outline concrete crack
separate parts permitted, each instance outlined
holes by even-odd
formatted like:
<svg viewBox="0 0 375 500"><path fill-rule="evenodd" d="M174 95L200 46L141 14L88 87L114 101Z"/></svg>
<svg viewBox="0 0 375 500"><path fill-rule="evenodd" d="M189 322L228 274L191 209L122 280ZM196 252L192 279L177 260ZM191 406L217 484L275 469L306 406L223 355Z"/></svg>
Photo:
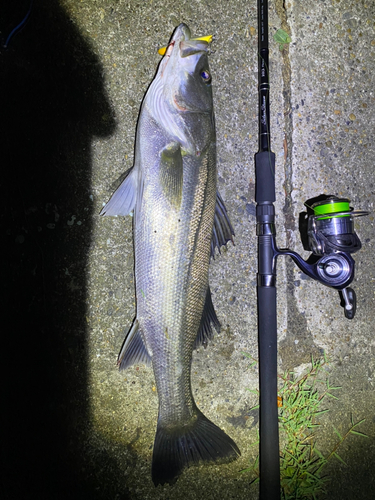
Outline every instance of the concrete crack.
<svg viewBox="0 0 375 500"><path fill-rule="evenodd" d="M283 63L282 69L283 89L284 111L284 127L285 133L284 146L286 153L284 164L285 182L284 180L285 204L283 208L287 230L287 247L294 243L293 233L296 228L296 224L292 208L292 200L293 182L292 178L293 172L292 156L293 146L293 125L291 97L291 67L289 55L289 45L285 44L282 51ZM290 35L291 31L290 27L288 23L286 8L284 0L276 0L275 5L277 14L281 22L281 28Z"/></svg>
<svg viewBox="0 0 375 500"><path fill-rule="evenodd" d="M295 294L294 275L294 263L288 258L286 264L286 277L287 285L286 289L287 307L287 332L286 336L279 346L279 351L283 366L287 369L291 369L298 365L311 359L311 355L315 357L319 356L318 349L315 345L305 317L299 311ZM283 63L282 70L284 113L284 130L285 134L284 145L285 154L284 165L284 172L285 178L284 182L285 200L283 210L286 229L286 247L294 248L296 231L298 231L293 209L293 123L292 106L291 65L289 55L289 45L285 44L282 51ZM291 29L288 23L287 12L284 0L275 0L276 12L280 20L281 28L290 35Z"/></svg>

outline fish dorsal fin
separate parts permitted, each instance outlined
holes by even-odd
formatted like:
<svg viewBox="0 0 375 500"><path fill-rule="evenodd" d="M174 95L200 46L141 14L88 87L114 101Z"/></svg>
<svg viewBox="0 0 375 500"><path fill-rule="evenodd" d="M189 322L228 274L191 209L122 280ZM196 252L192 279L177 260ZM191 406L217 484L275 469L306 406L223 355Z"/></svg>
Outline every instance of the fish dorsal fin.
<svg viewBox="0 0 375 500"><path fill-rule="evenodd" d="M151 362L151 358L143 342L140 332L139 327L139 323L136 318L130 330L127 335L118 358L117 364L118 364L120 370L126 369L128 367L134 364L141 363L149 364Z"/></svg>
<svg viewBox="0 0 375 500"><path fill-rule="evenodd" d="M225 245L229 241L233 241L234 231L232 226L223 200L219 192L217 191L215 212L213 230L212 238L211 243L211 256L215 259L215 248L217 248L220 254L220 248Z"/></svg>
<svg viewBox="0 0 375 500"><path fill-rule="evenodd" d="M202 345L206 347L209 339L210 341L213 337L212 323L219 334L220 330L220 323L216 315L212 301L211 294L209 286L206 294L206 298L199 329L198 334L195 341L194 349L195 349Z"/></svg>
<svg viewBox="0 0 375 500"><path fill-rule="evenodd" d="M133 168L129 170L125 179L116 190L108 202L103 208L100 213L100 215L105 216L129 215L132 210L134 210L137 200L138 193L140 186L138 172L138 168L133 167Z"/></svg>
<svg viewBox="0 0 375 500"><path fill-rule="evenodd" d="M165 196L174 208L179 209L181 205L183 181L183 165L180 145L176 142L172 142L163 149L160 154L160 184Z"/></svg>

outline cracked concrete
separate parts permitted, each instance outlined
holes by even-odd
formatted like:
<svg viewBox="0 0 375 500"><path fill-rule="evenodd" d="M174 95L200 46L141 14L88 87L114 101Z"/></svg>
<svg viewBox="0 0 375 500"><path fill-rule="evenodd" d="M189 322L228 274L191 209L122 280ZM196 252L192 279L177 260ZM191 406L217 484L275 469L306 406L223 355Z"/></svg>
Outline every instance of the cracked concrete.
<svg viewBox="0 0 375 500"><path fill-rule="evenodd" d="M279 354L285 366L296 366L308 362L312 355L316 358L321 355L319 347L315 345L306 320L299 312L296 295L296 289L294 275L295 265L289 258L285 263L287 312L286 321L286 334L279 344ZM293 205L293 139L294 125L292 109L292 71L289 53L289 46L287 43L281 52L282 60L282 85L284 128L284 156L283 160L284 174L284 203L283 210L286 233L286 248L294 248L295 243L298 232L298 222ZM283 0L276 0L275 5L276 13L279 19L279 26L290 35L291 29L288 22L287 9ZM302 343L304 347L303 351L296 349L296 341ZM280 160L279 167L283 166Z"/></svg>
<svg viewBox="0 0 375 500"><path fill-rule="evenodd" d="M35 2L31 19L1 56L8 78L1 94L5 111L3 160L7 166L3 219L9 247L10 314L16 336L6 336L4 348L10 360L19 359L20 344L29 361L27 377L13 369L12 360L5 374L13 373L5 404L11 414L2 428L9 430L6 445L10 498L31 498L36 491L40 498L156 499L257 498L257 486L249 486L251 475L239 473L256 457L257 398L246 389L257 389L257 373L242 352L257 357L256 282L256 251L253 156L257 150L257 3L240 0L142 2L106 0L43 0ZM133 267L132 223L130 218L102 219L97 216L117 180L132 165L135 128L140 103L160 59L156 49L165 44L177 23L185 21L196 35L215 34L210 57L217 128L219 187L236 231L235 243L211 264L210 277L213 301L223 329L206 350L201 349L193 356L193 392L203 412L232 436L242 451L241 459L228 465L195 467L185 471L174 487L154 487L149 476L158 402L151 368L140 365L119 374L115 360L135 311ZM299 238L298 219L306 200L323 193L349 197L354 208L373 211L374 189L373 163L375 144L374 130L375 4L368 0L324 0L309 2L274 0L269 5L272 150L276 153L276 217L278 246L292 248L308 258ZM345 320L337 293L308 279L287 259L278 260L278 306L279 370L304 370L312 354L316 359L324 350L331 362L329 368L331 384L342 386L338 400L326 402L330 410L317 433L320 450L329 453L335 442L332 425L345 433L353 419L367 418L360 430L371 436L367 440L351 437L340 452L347 465L332 461L327 499L373 499L375 488L372 464L375 458L374 266L373 261L374 213L355 224L364 248L355 256L358 311L354 321ZM291 34L292 42L281 51L271 38L279 27ZM9 33L17 18L10 4L0 26L1 34ZM23 474L27 487L17 480Z"/></svg>

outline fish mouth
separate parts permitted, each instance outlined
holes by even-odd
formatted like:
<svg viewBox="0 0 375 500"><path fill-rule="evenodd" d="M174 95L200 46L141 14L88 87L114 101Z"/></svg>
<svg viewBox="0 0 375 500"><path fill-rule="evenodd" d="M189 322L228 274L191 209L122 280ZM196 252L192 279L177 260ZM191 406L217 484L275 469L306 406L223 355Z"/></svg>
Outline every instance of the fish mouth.
<svg viewBox="0 0 375 500"><path fill-rule="evenodd" d="M208 44L206 41L196 40L191 40L187 41L181 41L179 45L180 53L181 58L187 57L194 54L207 52L208 48Z"/></svg>
<svg viewBox="0 0 375 500"><path fill-rule="evenodd" d="M168 45L165 47L159 49L158 52L161 55L165 55L169 58L174 47L179 40L180 55L182 58L201 52L207 52L209 43L212 43L213 36L211 35L195 38L191 38L191 32L189 28L185 23L181 23L175 30Z"/></svg>
<svg viewBox="0 0 375 500"><path fill-rule="evenodd" d="M180 39L189 40L191 39L191 32L189 28L185 23L180 23L174 31L171 38L171 41L175 41Z"/></svg>
<svg viewBox="0 0 375 500"><path fill-rule="evenodd" d="M167 69L172 63L172 58L175 62L177 59L186 60L188 56L192 56L207 53L209 44L212 39L212 36L208 36L197 38L191 38L191 33L189 27L182 22L175 30L172 35L169 44L158 53L165 53L159 68L160 70L160 76L163 78Z"/></svg>

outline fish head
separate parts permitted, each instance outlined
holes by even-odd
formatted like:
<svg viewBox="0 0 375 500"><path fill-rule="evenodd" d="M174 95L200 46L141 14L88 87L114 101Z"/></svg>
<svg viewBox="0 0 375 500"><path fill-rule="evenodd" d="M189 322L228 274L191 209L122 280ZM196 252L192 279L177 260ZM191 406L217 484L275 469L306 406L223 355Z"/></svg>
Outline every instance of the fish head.
<svg viewBox="0 0 375 500"><path fill-rule="evenodd" d="M212 111L213 107L212 97L211 78L207 54L209 44L203 40L199 40L191 39L191 35L190 30L187 25L182 23L175 30L172 36L160 68L160 76L169 91L170 104L178 111L208 113Z"/></svg>
<svg viewBox="0 0 375 500"><path fill-rule="evenodd" d="M163 58L159 65L155 79L150 88L150 95L149 100L153 115L157 122L163 126L167 133L180 143L182 150L189 154L200 155L215 138L215 128L211 82L211 75L209 67L207 54L209 45L207 41L200 39L192 39L190 30L187 25L182 23L177 27L173 33Z"/></svg>

